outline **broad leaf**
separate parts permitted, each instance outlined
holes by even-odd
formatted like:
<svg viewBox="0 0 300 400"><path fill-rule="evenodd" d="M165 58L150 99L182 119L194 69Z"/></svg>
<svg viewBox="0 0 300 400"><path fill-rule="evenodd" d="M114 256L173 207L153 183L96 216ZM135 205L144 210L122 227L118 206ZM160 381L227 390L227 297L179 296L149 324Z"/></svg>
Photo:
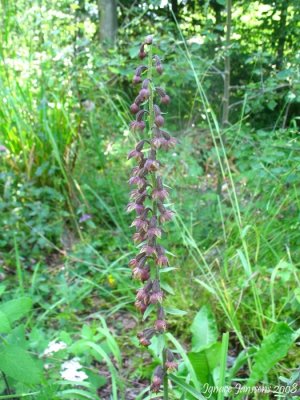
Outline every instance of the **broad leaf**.
<svg viewBox="0 0 300 400"><path fill-rule="evenodd" d="M263 340L260 348L254 357L254 365L250 376L247 382L247 386L252 386L263 378L278 361L285 357L288 351L292 345L296 337L292 329L285 323L279 323L276 327L274 331Z"/></svg>
<svg viewBox="0 0 300 400"><path fill-rule="evenodd" d="M8 301L0 305L0 311L4 313L7 317L10 323L11 323L27 315L30 310L31 310L32 306L32 300L28 297L20 297L20 298Z"/></svg>
<svg viewBox="0 0 300 400"><path fill-rule="evenodd" d="M202 384L207 383L214 386L213 373L214 369L217 367L220 362L221 350L221 343L216 343L209 348L200 352L194 352L188 353L189 359L196 373L197 377Z"/></svg>
<svg viewBox="0 0 300 400"><path fill-rule="evenodd" d="M186 311L175 308L169 307L165 307L165 312L172 315L181 316L186 315L187 313Z"/></svg>
<svg viewBox="0 0 300 400"><path fill-rule="evenodd" d="M6 315L6 314L1 311L0 312L0 334L7 333L11 330L10 322L9 321Z"/></svg>
<svg viewBox="0 0 300 400"><path fill-rule="evenodd" d="M21 347L9 344L5 344L0 347L0 370L4 372L8 376L12 378L21 383L28 384L37 384L41 382L42 376L42 370L37 362L30 356L28 352Z"/></svg>
<svg viewBox="0 0 300 400"><path fill-rule="evenodd" d="M208 306L203 306L200 310L195 317L191 326L192 338L192 352L198 352L205 349L210 347L212 344L216 343L218 336L218 332L216 322L213 314L211 310Z"/></svg>

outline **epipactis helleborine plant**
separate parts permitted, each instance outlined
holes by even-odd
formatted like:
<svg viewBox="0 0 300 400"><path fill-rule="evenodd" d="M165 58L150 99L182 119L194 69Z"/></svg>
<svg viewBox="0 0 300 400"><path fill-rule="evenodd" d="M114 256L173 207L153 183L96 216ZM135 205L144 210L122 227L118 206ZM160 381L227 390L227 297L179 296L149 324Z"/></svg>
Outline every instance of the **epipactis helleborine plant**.
<svg viewBox="0 0 300 400"><path fill-rule="evenodd" d="M135 211L136 217L130 226L135 227L136 232L133 236L134 242L138 244L139 252L129 263L133 278L140 281L144 284L137 292L135 306L143 314L151 308L156 312L156 319L153 325L145 329L137 335L141 345L150 346L152 337L156 335L163 335L167 328L163 303L165 295L161 284L160 273L161 269L166 268L169 264L165 248L158 243L164 233L162 226L172 218L174 213L166 207L164 203L169 194L163 183L161 172L162 164L158 158L158 151L163 150L168 150L174 147L176 143L176 139L163 129L164 121L161 109L170 102L170 98L163 88L155 86L153 76L154 71L160 76L163 72L163 66L159 57L153 54L152 42L153 38L149 35L141 46L139 54L140 59L148 58L148 65L142 65L136 68L133 83L141 86L139 93L130 108L131 113L135 115L135 120L130 123L131 130L139 137L135 147L128 155L128 159L136 159L137 165L132 170L129 184L137 186L130 193L131 200L126 208L128 212ZM155 369L151 386L151 390L156 393L160 391L163 384L165 393L168 383L167 374L178 367L173 353L165 346L163 350L162 364ZM142 133L146 130L150 131L148 135L141 138ZM160 101L160 106L153 101L157 99Z"/></svg>

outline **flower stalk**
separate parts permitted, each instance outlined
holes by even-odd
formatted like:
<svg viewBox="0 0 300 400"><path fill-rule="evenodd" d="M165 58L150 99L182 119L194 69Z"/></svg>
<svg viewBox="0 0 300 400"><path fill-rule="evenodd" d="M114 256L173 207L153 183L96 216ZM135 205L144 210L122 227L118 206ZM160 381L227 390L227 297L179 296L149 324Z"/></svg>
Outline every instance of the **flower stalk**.
<svg viewBox="0 0 300 400"><path fill-rule="evenodd" d="M163 225L172 219L174 213L164 203L169 194L164 185L162 175L163 167L158 158L159 153L162 149L166 151L175 146L176 140L167 132L161 129L165 122L160 108L156 101L158 99L163 108L171 101L164 88L154 86L155 69L158 75L163 74L163 66L159 57L153 54L153 38L148 35L141 46L139 55L141 59L148 57L147 66L143 65L136 68L133 83L142 87L130 108L131 113L135 115L135 120L130 123L131 132L143 132L147 127L148 137L138 141L134 149L130 152L128 158L136 159L137 165L132 170L129 184L137 187L131 191L131 200L127 207L128 212L135 211L136 217L131 226L135 227L136 231L132 238L139 246L139 253L129 262L133 278L139 280L143 285L137 292L135 306L143 315L150 306L154 307L156 319L153 324L137 334L140 344L147 347L151 344L151 340L154 336L165 335L167 325L163 303L165 296L160 277L161 269L168 267L169 263L165 248L159 243L164 233ZM163 389L164 400L168 399L168 373L177 368L177 364L174 355L165 345L162 354L161 364L155 369L151 385L151 392L158 393Z"/></svg>

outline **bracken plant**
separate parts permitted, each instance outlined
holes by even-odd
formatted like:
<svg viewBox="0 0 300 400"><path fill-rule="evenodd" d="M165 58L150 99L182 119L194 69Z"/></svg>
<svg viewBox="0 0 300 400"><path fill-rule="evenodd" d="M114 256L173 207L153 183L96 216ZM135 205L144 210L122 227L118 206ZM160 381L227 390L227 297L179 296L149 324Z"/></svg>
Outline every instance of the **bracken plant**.
<svg viewBox="0 0 300 400"><path fill-rule="evenodd" d="M163 74L163 66L159 57L153 54L153 37L149 35L141 46L139 54L140 59L148 58L148 65L142 65L136 68L133 83L141 86L139 93L129 110L135 115L135 120L131 122L130 128L137 138L137 143L134 149L129 153L128 158L136 160L137 164L132 170L129 184L137 187L130 192L130 201L127 207L128 212L135 211L136 217L132 223L136 230L133 239L139 250L138 254L128 263L132 269L133 278L142 282L143 286L137 292L135 306L144 316L148 316L152 311L156 313L156 320L153 324L137 334L140 344L147 347L151 344L151 340L154 336L163 335L167 331L167 326L163 304L165 294L161 284L160 273L163 268L167 268L169 263L165 248L159 243L164 233L163 225L172 219L174 213L164 204L169 194L163 183L162 174L162 164L157 157L160 150L168 150L176 146L176 139L163 129L164 119L159 105L154 100L158 99L162 108L170 102L170 98L163 88L155 86L153 77L154 73L159 75ZM168 399L168 373L176 369L177 364L173 353L164 345L162 353L162 364L155 369L151 385L151 392L159 393L163 386L164 398ZM144 131L148 131L147 135L143 136Z"/></svg>

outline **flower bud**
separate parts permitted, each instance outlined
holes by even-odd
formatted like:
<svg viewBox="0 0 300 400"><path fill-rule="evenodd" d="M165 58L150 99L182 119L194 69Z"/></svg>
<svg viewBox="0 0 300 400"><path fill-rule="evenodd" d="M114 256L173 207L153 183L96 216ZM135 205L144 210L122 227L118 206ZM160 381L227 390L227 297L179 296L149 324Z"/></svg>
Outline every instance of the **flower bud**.
<svg viewBox="0 0 300 400"><path fill-rule="evenodd" d="M166 93L161 87L157 87L155 88L157 93L159 94L161 98L161 102L164 104L168 104L170 102L170 98Z"/></svg>
<svg viewBox="0 0 300 400"><path fill-rule="evenodd" d="M143 303L145 302L139 301L137 300L135 303L135 307L140 311L143 313L145 312L147 308L147 304Z"/></svg>
<svg viewBox="0 0 300 400"><path fill-rule="evenodd" d="M139 340L142 345L147 347L148 346L152 343L150 341L153 336L154 336L155 332L156 331L152 328L148 328L143 331L138 333L137 336Z"/></svg>
<svg viewBox="0 0 300 400"><path fill-rule="evenodd" d="M156 217L152 217L149 223L149 226L146 233L147 239L152 240L156 238L156 237L160 238L162 233L161 229L157 226L157 221Z"/></svg>
<svg viewBox="0 0 300 400"><path fill-rule="evenodd" d="M137 130L141 130L141 131L145 129L145 125L146 126L144 121L139 121L135 120L130 123L130 129L134 132L139 131Z"/></svg>
<svg viewBox="0 0 300 400"><path fill-rule="evenodd" d="M140 109L138 105L135 103L134 103L130 106L130 110L132 114L134 114L138 113Z"/></svg>
<svg viewBox="0 0 300 400"><path fill-rule="evenodd" d="M150 279L150 268L147 266L146 266L143 268L142 268L138 266L134 268L132 272L133 278L139 280L143 282L148 281L146 280Z"/></svg>
<svg viewBox="0 0 300 400"><path fill-rule="evenodd" d="M132 202L128 203L128 204L126 209L129 214L131 211L135 211L138 213L136 214L141 214L145 209L144 205L136 202Z"/></svg>
<svg viewBox="0 0 300 400"><path fill-rule="evenodd" d="M160 58L156 55L155 54L154 58L156 62L156 71L160 74L164 73L163 72L163 66L162 66Z"/></svg>
<svg viewBox="0 0 300 400"><path fill-rule="evenodd" d="M166 351L166 359L165 366L167 370L167 372L172 372L178 368L178 365L172 352L168 349Z"/></svg>
<svg viewBox="0 0 300 400"><path fill-rule="evenodd" d="M158 202L157 205L158 205L158 209L160 213L159 220L161 224L166 223L164 222L170 221L173 217L175 213L172 211L165 208L161 202Z"/></svg>
<svg viewBox="0 0 300 400"><path fill-rule="evenodd" d="M140 231L135 233L133 236L133 241L136 243L141 243L147 239L147 236L145 235L145 231L141 230Z"/></svg>
<svg viewBox="0 0 300 400"><path fill-rule="evenodd" d="M150 390L155 393L158 393L163 382L164 372L162 367L160 366L159 366L155 369Z"/></svg>
<svg viewBox="0 0 300 400"><path fill-rule="evenodd" d="M130 178L128 182L131 185L135 184L139 187L141 187L146 184L146 180L143 178L138 176L134 176Z"/></svg>
<svg viewBox="0 0 300 400"><path fill-rule="evenodd" d="M148 157L145 161L145 169L148 171L152 171L150 172L156 171L158 170L160 165L158 161L156 159L156 151L152 149L150 152Z"/></svg>
<svg viewBox="0 0 300 400"><path fill-rule="evenodd" d="M136 227L137 230L140 230L147 231L148 227L148 221L143 218L140 216L134 220L131 225L131 227Z"/></svg>
<svg viewBox="0 0 300 400"><path fill-rule="evenodd" d="M155 121L154 121L157 127L159 127L163 125L164 123L164 118L162 117L160 108L155 104L154 107L155 117Z"/></svg>
<svg viewBox="0 0 300 400"><path fill-rule="evenodd" d="M140 159L144 157L142 152L141 151L137 151L135 148L134 150L130 151L128 155L128 159L134 158L136 159Z"/></svg>
<svg viewBox="0 0 300 400"><path fill-rule="evenodd" d="M136 296L137 300L144 301L146 303L148 303L148 300L149 294L152 288L152 282L153 281L149 280L144 287L138 290Z"/></svg>
<svg viewBox="0 0 300 400"><path fill-rule="evenodd" d="M168 258L166 257L164 248L161 246L156 246L157 251L157 255L156 264L161 267L168 265Z"/></svg>
<svg viewBox="0 0 300 400"><path fill-rule="evenodd" d="M139 92L139 96L143 101L149 98L150 97L150 93L149 89L144 88Z"/></svg>
<svg viewBox="0 0 300 400"><path fill-rule="evenodd" d="M164 201L168 196L168 191L163 187L161 178L159 177L157 177L157 186L152 192L152 199L157 200Z"/></svg>
<svg viewBox="0 0 300 400"><path fill-rule="evenodd" d="M142 88L144 89L148 89L150 81L151 80L147 78L147 79L144 80L142 84Z"/></svg>
<svg viewBox="0 0 300 400"><path fill-rule="evenodd" d="M133 83L136 84L143 82L142 81L141 77L138 75L134 75L133 79Z"/></svg>
<svg viewBox="0 0 300 400"><path fill-rule="evenodd" d="M157 279L153 281L152 287L152 291L149 298L149 302L152 304L161 303L164 295L163 291L160 289L160 285L158 280Z"/></svg>
<svg viewBox="0 0 300 400"><path fill-rule="evenodd" d="M156 63L156 71L161 75L163 72L163 67L161 63Z"/></svg>
<svg viewBox="0 0 300 400"><path fill-rule="evenodd" d="M146 258L144 253L141 253L137 255L137 256L130 260L129 265L131 267L136 267L140 262L142 266L143 265L144 265L146 261Z"/></svg>
<svg viewBox="0 0 300 400"><path fill-rule="evenodd" d="M139 54L139 58L142 59L144 59L147 55L144 49L144 44L142 44L140 48Z"/></svg>
<svg viewBox="0 0 300 400"><path fill-rule="evenodd" d="M152 241L153 240L149 240L149 242L142 247L141 251L145 253L148 256L152 256L150 255L156 254L156 247Z"/></svg>
<svg viewBox="0 0 300 400"><path fill-rule="evenodd" d="M170 100L170 97L168 95L164 95L166 96L161 97L161 102L164 104L169 104Z"/></svg>
<svg viewBox="0 0 300 400"><path fill-rule="evenodd" d="M167 327L166 321L164 320L156 320L154 326L156 330L160 333L164 333L166 331Z"/></svg>
<svg viewBox="0 0 300 400"><path fill-rule="evenodd" d="M158 115L156 116L154 121L157 127L160 127L164 125L164 118L160 115Z"/></svg>

